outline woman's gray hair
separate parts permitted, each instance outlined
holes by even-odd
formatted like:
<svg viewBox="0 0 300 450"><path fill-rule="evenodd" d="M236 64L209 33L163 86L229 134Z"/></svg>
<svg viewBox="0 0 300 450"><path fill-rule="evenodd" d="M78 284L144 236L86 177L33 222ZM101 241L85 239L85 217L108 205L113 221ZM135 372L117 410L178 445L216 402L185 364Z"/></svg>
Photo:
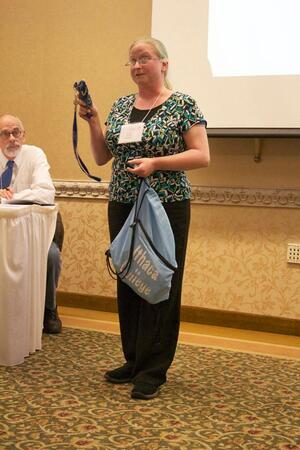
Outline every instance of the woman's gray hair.
<svg viewBox="0 0 300 450"><path fill-rule="evenodd" d="M138 44L142 43L143 44L147 44L151 45L158 57L163 60L167 60L168 62L168 54L165 45L159 40L152 37L141 37L134 41L131 45L129 49L129 53L132 49L132 48ZM169 81L167 77L167 72L165 72L165 76L164 83L165 87L169 89L172 89L171 83Z"/></svg>

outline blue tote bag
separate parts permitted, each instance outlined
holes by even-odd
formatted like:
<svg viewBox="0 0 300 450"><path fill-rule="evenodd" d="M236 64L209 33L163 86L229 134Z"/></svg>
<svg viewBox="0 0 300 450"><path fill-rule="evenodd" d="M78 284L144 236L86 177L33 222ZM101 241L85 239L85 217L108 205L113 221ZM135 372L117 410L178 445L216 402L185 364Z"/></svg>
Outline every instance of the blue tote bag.
<svg viewBox="0 0 300 450"><path fill-rule="evenodd" d="M168 299L171 286L172 277L177 267L175 255L175 242L173 232L167 215L155 190L151 188L146 177L141 182L137 199L126 221L106 252L108 270L112 276L117 275L141 297L150 303L155 304Z"/></svg>

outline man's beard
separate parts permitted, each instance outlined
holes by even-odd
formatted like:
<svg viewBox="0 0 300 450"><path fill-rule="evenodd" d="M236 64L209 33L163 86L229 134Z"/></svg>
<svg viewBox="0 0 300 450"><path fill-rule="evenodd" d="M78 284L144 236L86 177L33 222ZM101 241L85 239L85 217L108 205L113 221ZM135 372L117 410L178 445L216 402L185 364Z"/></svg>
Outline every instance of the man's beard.
<svg viewBox="0 0 300 450"><path fill-rule="evenodd" d="M21 147L21 145L17 145L11 146L7 145L6 147L2 149L4 155L9 159L14 159L17 155Z"/></svg>

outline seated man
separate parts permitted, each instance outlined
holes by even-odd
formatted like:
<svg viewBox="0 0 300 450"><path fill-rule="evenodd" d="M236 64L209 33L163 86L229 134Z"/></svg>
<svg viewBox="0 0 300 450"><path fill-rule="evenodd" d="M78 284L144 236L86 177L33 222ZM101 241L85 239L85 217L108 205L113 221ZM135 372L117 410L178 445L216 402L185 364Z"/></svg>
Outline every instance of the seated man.
<svg viewBox="0 0 300 450"><path fill-rule="evenodd" d="M47 203L54 203L55 193L55 189L49 173L49 165L45 154L42 149L31 145L25 145L25 131L22 123L19 118L7 114L0 116L0 198L9 199L14 199L36 201ZM52 243L48 257L48 263L55 268L55 274L50 267L47 271L47 287L50 286L47 290L46 296L47 300L45 314L44 327L46 332L61 332L61 322L57 314L55 295L55 291L53 294L53 286L57 284L58 277L60 272L60 253L58 256L56 247ZM51 274L52 280L48 281Z"/></svg>

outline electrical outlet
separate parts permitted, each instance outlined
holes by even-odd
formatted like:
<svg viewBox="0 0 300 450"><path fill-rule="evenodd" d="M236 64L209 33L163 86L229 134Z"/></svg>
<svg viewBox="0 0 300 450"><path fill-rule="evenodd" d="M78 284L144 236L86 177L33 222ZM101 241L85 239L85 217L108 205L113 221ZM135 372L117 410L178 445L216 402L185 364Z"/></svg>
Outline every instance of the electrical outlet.
<svg viewBox="0 0 300 450"><path fill-rule="evenodd" d="M287 256L287 262L289 263L293 263L300 264L300 244L288 243Z"/></svg>

